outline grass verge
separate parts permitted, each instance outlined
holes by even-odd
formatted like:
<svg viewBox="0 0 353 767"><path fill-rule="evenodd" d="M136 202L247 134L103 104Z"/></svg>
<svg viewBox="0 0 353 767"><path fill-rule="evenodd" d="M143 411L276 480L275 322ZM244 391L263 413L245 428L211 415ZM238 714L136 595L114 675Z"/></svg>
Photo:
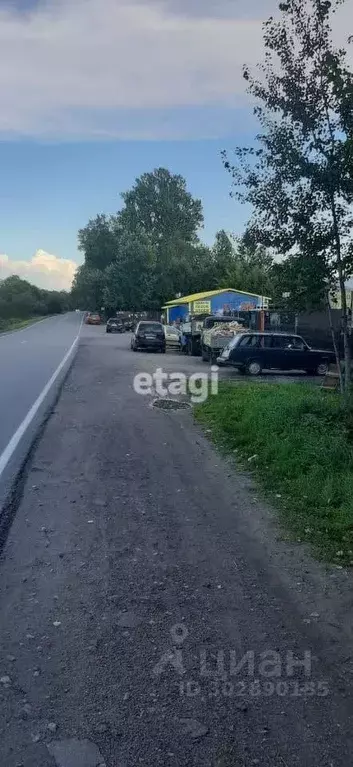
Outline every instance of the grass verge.
<svg viewBox="0 0 353 767"><path fill-rule="evenodd" d="M353 407L344 413L339 395L307 384L243 384L236 387L225 383L220 386L218 396L211 397L203 404L194 409L197 420L211 429L214 441L230 454L236 450L253 471L278 508L281 520L294 539L309 543L318 557L338 564L353 565Z"/></svg>
<svg viewBox="0 0 353 767"><path fill-rule="evenodd" d="M36 316L32 318L26 319L4 319L0 318L0 333L7 332L24 328L35 323L39 321L44 318Z"/></svg>

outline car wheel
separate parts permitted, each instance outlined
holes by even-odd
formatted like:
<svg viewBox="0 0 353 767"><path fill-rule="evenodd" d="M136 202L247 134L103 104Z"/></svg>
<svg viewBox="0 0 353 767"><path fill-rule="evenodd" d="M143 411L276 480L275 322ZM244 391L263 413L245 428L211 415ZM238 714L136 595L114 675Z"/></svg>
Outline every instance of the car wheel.
<svg viewBox="0 0 353 767"><path fill-rule="evenodd" d="M166 353L166 348L164 347L162 347L160 351L162 353Z"/></svg>
<svg viewBox="0 0 353 767"><path fill-rule="evenodd" d="M209 360L209 353L206 347L202 346L202 359L204 362L208 362Z"/></svg>
<svg viewBox="0 0 353 767"><path fill-rule="evenodd" d="M315 371L315 374L319 376L325 376L328 370L328 363L326 362L321 362L317 367Z"/></svg>
<svg viewBox="0 0 353 767"><path fill-rule="evenodd" d="M262 371L262 368L260 362L256 360L252 360L247 363L246 368L246 373L251 376L255 377L260 375Z"/></svg>

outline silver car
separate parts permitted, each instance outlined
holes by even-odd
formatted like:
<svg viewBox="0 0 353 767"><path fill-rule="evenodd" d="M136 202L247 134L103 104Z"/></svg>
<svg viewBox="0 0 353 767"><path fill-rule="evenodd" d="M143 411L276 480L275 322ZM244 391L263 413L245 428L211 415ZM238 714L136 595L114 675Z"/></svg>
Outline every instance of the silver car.
<svg viewBox="0 0 353 767"><path fill-rule="evenodd" d="M165 325L164 328L166 343L167 348L180 349L181 347L181 333L179 329L175 326L171 325Z"/></svg>

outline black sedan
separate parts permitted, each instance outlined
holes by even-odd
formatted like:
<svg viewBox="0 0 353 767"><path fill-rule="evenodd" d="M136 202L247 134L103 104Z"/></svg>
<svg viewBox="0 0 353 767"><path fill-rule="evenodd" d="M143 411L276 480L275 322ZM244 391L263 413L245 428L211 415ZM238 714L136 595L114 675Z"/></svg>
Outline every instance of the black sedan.
<svg viewBox="0 0 353 767"><path fill-rule="evenodd" d="M125 328L123 322L119 319L115 317L111 317L113 318L108 319L106 326L106 333L120 333L124 332Z"/></svg>
<svg viewBox="0 0 353 767"><path fill-rule="evenodd" d="M301 336L281 333L271 333L245 332L236 335L223 351L217 362L220 366L225 365L233 366L252 376L259 376L263 370L275 369L285 371L303 371L311 375L325 375L330 364L335 364L335 354L329 351L312 349Z"/></svg>

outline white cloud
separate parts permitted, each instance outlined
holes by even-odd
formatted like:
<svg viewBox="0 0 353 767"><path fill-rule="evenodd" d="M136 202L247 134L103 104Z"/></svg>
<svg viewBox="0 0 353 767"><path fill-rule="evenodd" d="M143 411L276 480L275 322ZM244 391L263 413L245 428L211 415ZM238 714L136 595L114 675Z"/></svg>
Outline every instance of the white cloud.
<svg viewBox="0 0 353 767"><path fill-rule="evenodd" d="M37 250L33 257L29 261L21 260L12 260L6 255L0 255L0 279L4 279L12 275L17 275L40 287L51 290L68 290L70 289L78 264L71 260L59 258L42 250Z"/></svg>
<svg viewBox="0 0 353 767"><path fill-rule="evenodd" d="M0 11L0 131L7 134L60 136L91 135L121 135L119 120L122 112L124 120L123 134L144 135L143 111L211 106L233 108L244 91L241 69L243 64L261 45L261 24L257 21L175 15L162 4L133 3L129 0L58 0L53 4L41 5L28 16L5 10ZM200 124L196 127L201 133L204 127ZM107 131L105 119L110 123Z"/></svg>
<svg viewBox="0 0 353 767"><path fill-rule="evenodd" d="M0 136L7 137L22 135L59 138L81 137L160 138L194 137L224 136L235 123L237 108L244 103L243 63L256 63L262 56L262 20L272 12L278 0L249 0L244 11L244 3L227 0L106 0L44 0L25 14L18 13L5 4L0 12ZM338 36L343 43L349 29L348 2L339 15ZM210 129L201 112L214 109L216 116ZM178 128L174 127L175 109L178 113ZM182 124L185 112L185 128Z"/></svg>

